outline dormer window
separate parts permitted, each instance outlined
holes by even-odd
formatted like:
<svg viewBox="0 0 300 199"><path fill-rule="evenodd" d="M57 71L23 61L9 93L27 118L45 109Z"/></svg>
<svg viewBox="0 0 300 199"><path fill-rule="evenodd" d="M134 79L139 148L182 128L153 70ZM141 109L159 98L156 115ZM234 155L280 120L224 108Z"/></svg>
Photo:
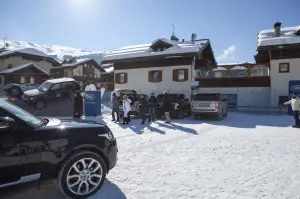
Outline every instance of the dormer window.
<svg viewBox="0 0 300 199"><path fill-rule="evenodd" d="M150 47L154 50L152 51L158 52L163 51L173 46L172 41L171 41L167 39L159 39L155 41L154 41Z"/></svg>

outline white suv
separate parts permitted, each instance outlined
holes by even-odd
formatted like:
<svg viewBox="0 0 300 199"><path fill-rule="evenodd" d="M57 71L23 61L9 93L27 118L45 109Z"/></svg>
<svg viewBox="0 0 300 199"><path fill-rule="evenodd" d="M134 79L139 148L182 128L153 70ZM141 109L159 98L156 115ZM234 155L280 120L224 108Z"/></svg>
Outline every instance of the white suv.
<svg viewBox="0 0 300 199"><path fill-rule="evenodd" d="M220 97L220 93L198 93L194 95L194 96L191 103L191 112L195 119L199 116L214 116L219 118L217 119L223 120L224 117L227 117L227 109L226 100L221 100Z"/></svg>

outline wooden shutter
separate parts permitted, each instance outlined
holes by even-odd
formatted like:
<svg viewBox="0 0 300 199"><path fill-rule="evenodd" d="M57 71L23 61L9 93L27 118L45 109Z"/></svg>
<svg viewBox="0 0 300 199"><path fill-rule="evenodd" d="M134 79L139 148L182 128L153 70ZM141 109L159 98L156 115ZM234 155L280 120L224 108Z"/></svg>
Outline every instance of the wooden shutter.
<svg viewBox="0 0 300 199"><path fill-rule="evenodd" d="M120 81L120 74L119 73L115 73L115 83L118 83L119 85Z"/></svg>
<svg viewBox="0 0 300 199"><path fill-rule="evenodd" d="M128 77L127 73L124 73L124 84L128 82Z"/></svg>
<svg viewBox="0 0 300 199"><path fill-rule="evenodd" d="M162 71L158 71L159 76L158 74L159 78L159 82L162 82Z"/></svg>
<svg viewBox="0 0 300 199"><path fill-rule="evenodd" d="M184 69L184 81L187 81L188 79L188 72L189 70L188 69Z"/></svg>
<svg viewBox="0 0 300 199"><path fill-rule="evenodd" d="M148 82L153 82L153 71L148 71Z"/></svg>
<svg viewBox="0 0 300 199"><path fill-rule="evenodd" d="M178 79L178 71L179 70L175 69L173 71L173 81L176 81L177 83Z"/></svg>

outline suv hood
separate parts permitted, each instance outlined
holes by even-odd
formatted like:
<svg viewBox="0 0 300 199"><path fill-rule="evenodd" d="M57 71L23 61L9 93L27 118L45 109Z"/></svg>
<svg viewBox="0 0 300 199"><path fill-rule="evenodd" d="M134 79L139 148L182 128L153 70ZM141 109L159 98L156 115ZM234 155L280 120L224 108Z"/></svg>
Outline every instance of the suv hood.
<svg viewBox="0 0 300 199"><path fill-rule="evenodd" d="M37 89L34 89L26 91L23 93L28 96L36 96L44 93L44 92Z"/></svg>
<svg viewBox="0 0 300 199"><path fill-rule="evenodd" d="M49 118L45 118L49 121L46 126L43 127L49 128L48 127L52 128L50 127L58 128L56 127L71 128L89 128L105 126L104 124L98 123L94 121L83 120L71 119L65 119Z"/></svg>

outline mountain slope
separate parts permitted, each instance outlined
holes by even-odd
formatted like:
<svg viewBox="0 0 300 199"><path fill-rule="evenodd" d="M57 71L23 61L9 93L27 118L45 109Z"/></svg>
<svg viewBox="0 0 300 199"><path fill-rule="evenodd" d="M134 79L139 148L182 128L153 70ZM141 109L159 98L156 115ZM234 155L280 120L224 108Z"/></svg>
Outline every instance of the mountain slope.
<svg viewBox="0 0 300 199"><path fill-rule="evenodd" d="M99 62L101 62L105 53L106 52L100 51L95 51L79 49L74 48L65 46L51 45L40 45L32 42L16 41L5 40L0 40L0 48L4 47L5 43L8 45L7 49L10 50L28 49L32 49L34 51L39 51L48 55L56 59L61 62L65 59L77 58L78 59L88 58L92 58Z"/></svg>

